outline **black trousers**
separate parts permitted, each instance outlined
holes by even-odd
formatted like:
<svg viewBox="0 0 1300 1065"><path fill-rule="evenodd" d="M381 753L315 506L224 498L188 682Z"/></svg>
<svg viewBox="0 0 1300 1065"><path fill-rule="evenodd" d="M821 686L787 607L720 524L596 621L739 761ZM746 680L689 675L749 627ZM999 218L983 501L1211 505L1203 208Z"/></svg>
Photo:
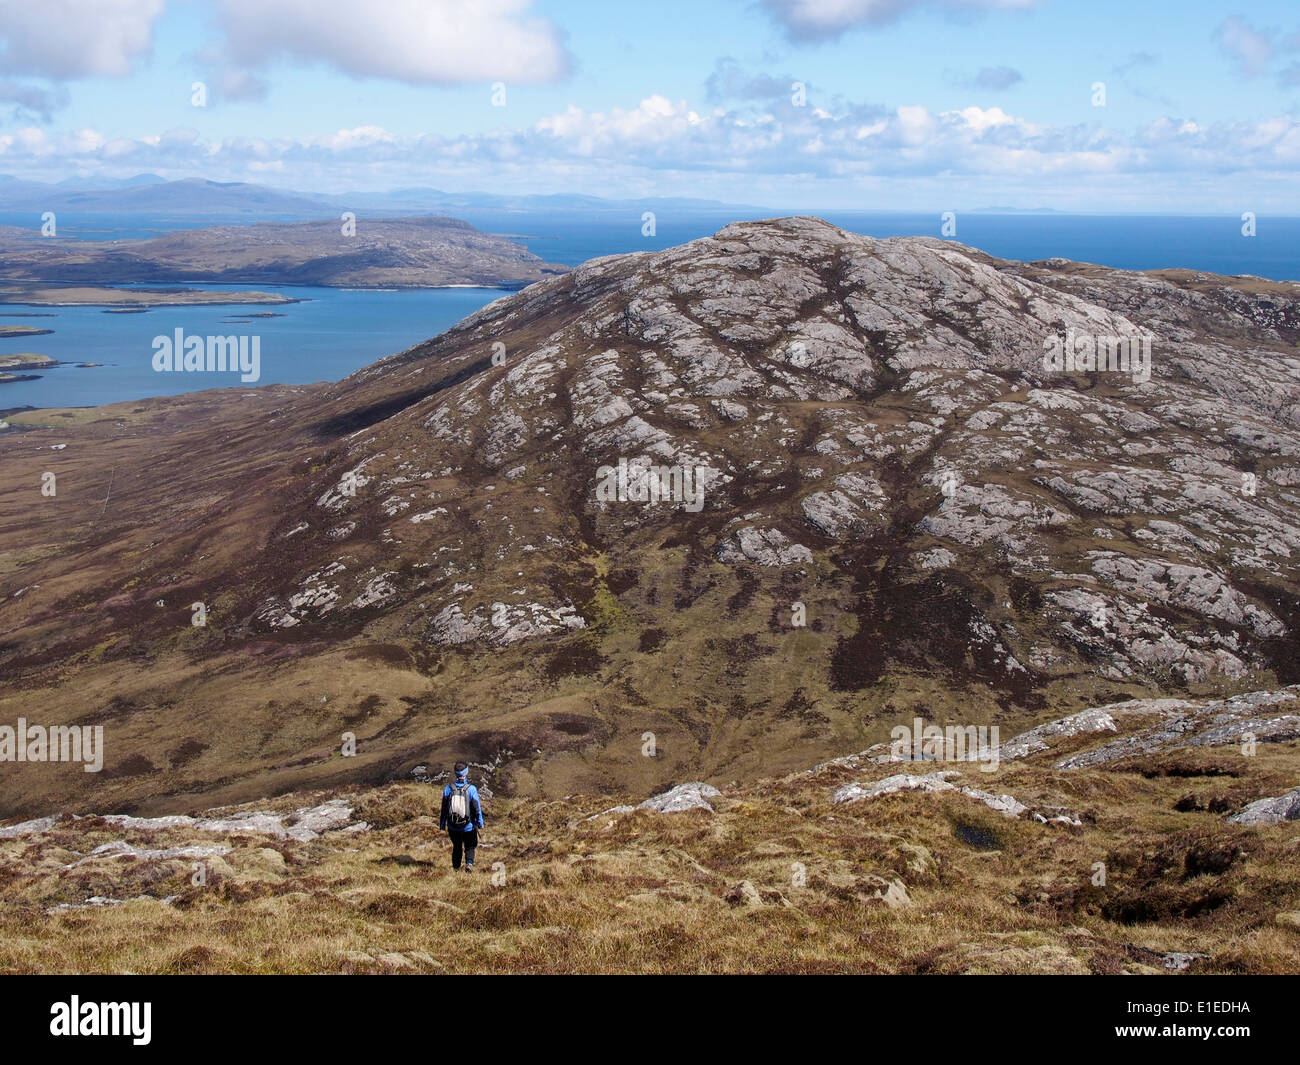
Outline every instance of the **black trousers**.
<svg viewBox="0 0 1300 1065"><path fill-rule="evenodd" d="M471 867L474 863L478 839L476 827L463 832L449 831L448 834L452 842L452 869L459 869L462 861L462 847L466 864Z"/></svg>

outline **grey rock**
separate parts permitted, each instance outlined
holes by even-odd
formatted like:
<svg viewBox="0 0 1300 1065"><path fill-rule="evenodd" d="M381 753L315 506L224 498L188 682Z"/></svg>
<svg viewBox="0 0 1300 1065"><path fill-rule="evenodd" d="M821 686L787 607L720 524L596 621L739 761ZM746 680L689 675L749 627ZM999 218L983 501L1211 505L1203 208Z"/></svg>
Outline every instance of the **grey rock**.
<svg viewBox="0 0 1300 1065"><path fill-rule="evenodd" d="M758 908L764 906L764 900L755 886L749 880L742 880L731 888L725 897L729 905L736 907Z"/></svg>
<svg viewBox="0 0 1300 1065"><path fill-rule="evenodd" d="M854 802L904 790L937 791L957 790L949 781L961 775L955 771L940 771L922 775L896 774L871 783L850 783L836 790L832 797L834 803Z"/></svg>
<svg viewBox="0 0 1300 1065"><path fill-rule="evenodd" d="M962 776L957 771L948 770L919 775L915 774L896 774L874 782L851 783L838 788L832 795L832 803L850 803L902 791L951 792L973 799L1006 816L1017 819L1026 813L1034 813L1034 819L1040 823L1061 823L1078 824L1078 818L1056 814L1050 817L1035 811L1008 794L996 794L968 786L960 786L949 782Z"/></svg>
<svg viewBox="0 0 1300 1065"><path fill-rule="evenodd" d="M1262 799L1249 804L1240 812L1227 818L1232 823L1252 825L1263 824L1279 824L1286 821L1300 820L1300 787L1279 797Z"/></svg>
<svg viewBox="0 0 1300 1065"><path fill-rule="evenodd" d="M124 857L144 861L156 861L178 859L197 859L221 856L231 851L232 847L213 845L201 845L167 848L139 848L121 841L115 841L95 847L87 856L72 864L70 868L98 860Z"/></svg>
<svg viewBox="0 0 1300 1065"><path fill-rule="evenodd" d="M905 883L899 878L888 879L871 874L863 879L863 896L865 901L883 903L885 907L891 910L910 908L914 905Z"/></svg>
<svg viewBox="0 0 1300 1065"><path fill-rule="evenodd" d="M1047 739L1073 736L1084 732L1117 731L1117 726L1106 706L1088 709L1061 719L1043 724L1018 735L1002 744L998 753L1001 759L1021 758L1048 748Z"/></svg>
<svg viewBox="0 0 1300 1065"><path fill-rule="evenodd" d="M717 557L721 562L734 563L748 560L767 567L788 566L809 563L813 558L811 550L801 544L793 543L778 529L747 526L739 529L722 542L717 551Z"/></svg>
<svg viewBox="0 0 1300 1065"><path fill-rule="evenodd" d="M1070 770L1104 764L1134 755L1218 743L1236 743L1249 734L1259 742L1280 742L1300 735L1300 714L1284 712L1262 715L1258 712L1275 706L1284 711L1295 703L1300 686L1292 686L1276 692L1256 691L1225 699L1197 703L1181 700L1135 700L1128 703L1112 704L1099 709L1114 715L1158 715L1161 719L1158 723L1098 747L1079 752L1057 763L1057 768Z"/></svg>
<svg viewBox="0 0 1300 1065"><path fill-rule="evenodd" d="M9 826L0 827L0 839L10 839L25 835L40 834L49 831L58 821L57 816L48 816L30 820Z"/></svg>
<svg viewBox="0 0 1300 1065"><path fill-rule="evenodd" d="M695 781L682 784L640 803L637 809L645 809L663 813L680 812L692 809L702 809L712 813L715 808L709 800L721 797L722 793L716 788L704 782Z"/></svg>
<svg viewBox="0 0 1300 1065"><path fill-rule="evenodd" d="M1195 961L1207 959L1208 955L1202 953L1168 952L1163 955L1161 959L1165 967L1171 971L1179 972L1188 970Z"/></svg>

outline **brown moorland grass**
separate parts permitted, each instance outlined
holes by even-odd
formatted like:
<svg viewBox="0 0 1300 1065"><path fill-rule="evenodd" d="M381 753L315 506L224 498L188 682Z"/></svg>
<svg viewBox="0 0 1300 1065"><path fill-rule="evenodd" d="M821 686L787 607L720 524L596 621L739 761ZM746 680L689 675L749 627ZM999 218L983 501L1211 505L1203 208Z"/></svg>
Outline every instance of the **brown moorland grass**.
<svg viewBox="0 0 1300 1065"><path fill-rule="evenodd" d="M1237 827L1204 807L1215 792L1238 790L1242 802L1292 786L1300 744L1265 745L1254 759L1216 748L1143 768L1121 764L1067 774L1030 761L1003 764L996 774L962 773L972 786L1074 811L1080 825L1012 819L960 794L906 792L835 806L831 792L865 772L842 764L725 790L715 811L607 813L609 797L493 800L475 874L453 874L436 822L438 789L407 783L342 793L374 828L367 832L331 832L307 843L248 834L226 837L183 829L123 831L98 818L66 819L46 834L0 841L0 972L285 973L509 972L1159 973L1171 952L1200 955L1188 972L1279 973L1300 971L1300 844L1295 825ZM206 885L191 884L195 858L92 857L93 848L117 840L141 847L229 846L227 853L205 859ZM269 805L283 810L336 796L321 792L282 796ZM88 907L92 895L127 901ZM1105 864L1106 884L1094 884L1097 862Z"/></svg>

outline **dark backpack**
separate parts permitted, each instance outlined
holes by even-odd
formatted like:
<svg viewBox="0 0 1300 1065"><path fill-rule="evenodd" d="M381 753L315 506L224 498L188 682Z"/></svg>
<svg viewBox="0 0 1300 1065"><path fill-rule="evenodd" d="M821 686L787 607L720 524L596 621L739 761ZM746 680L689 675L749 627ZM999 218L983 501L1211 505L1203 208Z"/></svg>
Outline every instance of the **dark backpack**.
<svg viewBox="0 0 1300 1065"><path fill-rule="evenodd" d="M472 822L471 798L469 794L469 784L462 786L452 785L448 811L448 824L450 828L463 829L469 827Z"/></svg>

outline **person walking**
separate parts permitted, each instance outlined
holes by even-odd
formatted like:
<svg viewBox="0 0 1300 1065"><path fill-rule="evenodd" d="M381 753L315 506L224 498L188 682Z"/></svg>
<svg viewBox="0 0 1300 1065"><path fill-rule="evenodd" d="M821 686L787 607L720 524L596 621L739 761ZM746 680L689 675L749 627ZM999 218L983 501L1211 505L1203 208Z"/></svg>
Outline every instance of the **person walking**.
<svg viewBox="0 0 1300 1065"><path fill-rule="evenodd" d="M473 871L479 830L483 827L484 821L478 789L468 781L468 764L459 760L454 766L455 780L444 788L441 810L439 829L447 831L452 844L452 870L460 870L463 854L465 872Z"/></svg>

